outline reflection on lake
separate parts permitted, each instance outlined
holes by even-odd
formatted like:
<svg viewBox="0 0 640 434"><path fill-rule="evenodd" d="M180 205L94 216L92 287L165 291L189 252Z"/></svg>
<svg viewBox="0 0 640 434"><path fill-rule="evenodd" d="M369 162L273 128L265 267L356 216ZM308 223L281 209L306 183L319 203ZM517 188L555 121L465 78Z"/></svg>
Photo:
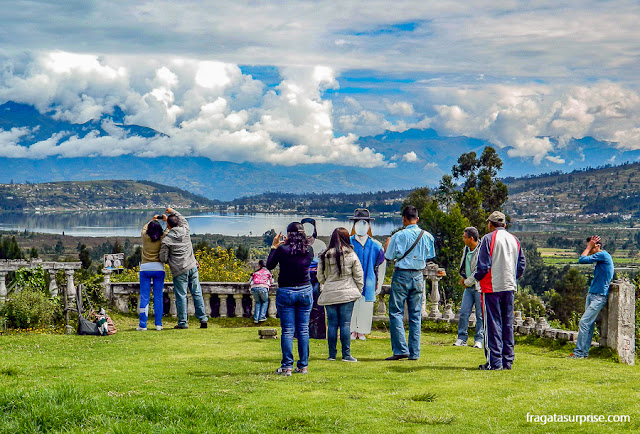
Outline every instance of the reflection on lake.
<svg viewBox="0 0 640 434"><path fill-rule="evenodd" d="M26 230L37 232L82 236L108 237L115 236L139 236L141 229L157 211L92 211L90 212L76 212L43 214L27 213L0 213L0 230L22 231ZM190 214L185 213L190 225L192 233L197 234L212 233L232 236L241 235L259 236L271 229L284 232L291 221L299 221L305 217L315 217L319 236L329 236L335 228L341 226L351 229L351 223L346 216L331 217L285 214L269 214L263 213L245 214L231 213L227 214L194 212ZM402 226L402 218L397 216L393 217L376 218L372 223L373 235L386 235L396 228Z"/></svg>

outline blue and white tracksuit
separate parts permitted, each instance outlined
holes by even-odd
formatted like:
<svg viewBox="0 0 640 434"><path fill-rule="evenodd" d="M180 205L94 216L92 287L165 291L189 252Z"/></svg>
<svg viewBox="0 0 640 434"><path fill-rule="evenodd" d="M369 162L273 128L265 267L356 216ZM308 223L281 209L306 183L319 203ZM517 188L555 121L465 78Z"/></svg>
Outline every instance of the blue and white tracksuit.
<svg viewBox="0 0 640 434"><path fill-rule="evenodd" d="M479 248L477 267L474 277L480 284L482 299L485 335L485 353L490 369L511 369L514 358L513 312L514 296L517 287L516 280L523 274L526 264L525 258L518 239L503 228L497 228L482 238Z"/></svg>

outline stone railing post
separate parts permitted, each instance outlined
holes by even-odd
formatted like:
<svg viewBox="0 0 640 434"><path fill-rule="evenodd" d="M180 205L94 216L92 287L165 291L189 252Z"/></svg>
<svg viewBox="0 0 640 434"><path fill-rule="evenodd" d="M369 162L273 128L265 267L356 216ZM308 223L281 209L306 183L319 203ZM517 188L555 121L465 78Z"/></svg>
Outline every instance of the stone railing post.
<svg viewBox="0 0 640 434"><path fill-rule="evenodd" d="M608 302L603 312L605 319L602 325L600 344L616 350L620 362L630 365L635 365L635 286L626 279L622 280L619 279L612 282L609 290Z"/></svg>
<svg viewBox="0 0 640 434"><path fill-rule="evenodd" d="M426 284L423 293L423 316L426 314L426 318L433 320L441 319L442 315L439 309L440 296L439 289L439 280L446 275L445 270L438 267L438 265L434 263L428 263L423 273L425 278L431 281L431 290L429 296L429 300L431 304L430 310L427 314L426 311Z"/></svg>
<svg viewBox="0 0 640 434"><path fill-rule="evenodd" d="M49 276L50 278L49 289L49 293L51 297L57 297L59 293L57 284L56 279L57 270L53 269L48 269Z"/></svg>
<svg viewBox="0 0 640 434"><path fill-rule="evenodd" d="M233 294L234 302L235 300L235 305L234 316L240 318L244 317L243 316L243 308L242 304L243 294Z"/></svg>
<svg viewBox="0 0 640 434"><path fill-rule="evenodd" d="M255 299L252 295L251 299L252 303L251 312L254 318L255 318L256 311L255 313L256 305Z"/></svg>
<svg viewBox="0 0 640 434"><path fill-rule="evenodd" d="M222 319L223 318L227 317L227 294L219 294L218 296L220 301L219 308L219 315Z"/></svg>
<svg viewBox="0 0 640 434"><path fill-rule="evenodd" d="M7 294L6 279L6 275L9 273L5 271L0 271L0 303L4 303L6 302Z"/></svg>
<svg viewBox="0 0 640 434"><path fill-rule="evenodd" d="M177 317L177 312L175 302L175 293L172 291L168 292L168 294L170 301L170 310L169 312L172 317Z"/></svg>
<svg viewBox="0 0 640 434"><path fill-rule="evenodd" d="M276 295L274 294L269 293L268 318L276 318L277 313L276 302Z"/></svg>
<svg viewBox="0 0 640 434"><path fill-rule="evenodd" d="M385 298L385 294L380 293L377 297L378 297L378 301L377 314L382 316L383 315L387 315L386 303Z"/></svg>
<svg viewBox="0 0 640 434"><path fill-rule="evenodd" d="M106 300L111 302L112 300L113 302L113 295L111 289L110 274L111 276L112 271L107 269L102 269L103 275L103 294Z"/></svg>
<svg viewBox="0 0 640 434"><path fill-rule="evenodd" d="M65 269L64 272L66 276L66 290L69 304L73 306L75 303L76 296L74 282L74 269Z"/></svg>
<svg viewBox="0 0 640 434"><path fill-rule="evenodd" d="M205 313L206 313L208 317L212 317L211 300L211 294L209 293L203 293L203 297Z"/></svg>

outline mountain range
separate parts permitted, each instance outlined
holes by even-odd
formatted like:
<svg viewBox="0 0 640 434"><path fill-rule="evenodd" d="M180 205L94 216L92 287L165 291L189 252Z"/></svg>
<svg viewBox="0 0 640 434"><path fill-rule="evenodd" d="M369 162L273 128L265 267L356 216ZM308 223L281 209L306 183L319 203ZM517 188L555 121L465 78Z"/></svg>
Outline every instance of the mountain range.
<svg viewBox="0 0 640 434"><path fill-rule="evenodd" d="M35 183L74 180L78 181L140 179L174 186L211 199L226 200L259 194L267 191L296 193L319 192L335 193L342 192L353 193L411 188L437 185L443 174L448 173L462 153L473 151L480 153L485 146L493 146L490 142L476 138L461 136L453 137L441 136L433 129L412 129L402 132L387 132L375 136L361 137L358 142L363 147L369 147L384 155L396 167L364 168L332 164L313 164L288 167L263 163L235 163L224 161L212 161L203 157L164 157L146 158L133 156L62 158L55 156L38 159L1 157L0 164L6 170L0 171L0 182ZM74 124L59 120L30 106L9 101L0 106L0 129L5 131L27 127L34 132L22 138L18 145L27 146L62 132L83 137L91 132L100 136L110 135L103 127L105 121L111 122L131 136L153 137L162 133L140 125L124 125L124 113L116 107L113 115L106 115L82 124ZM554 154L562 164L544 160L536 166L531 160L508 156L510 148L496 148L504 163L500 176L517 177L556 171L568 171L611 163L620 163L640 160L640 151L627 151L616 148L614 143L598 141L591 137L571 140L565 147L556 147ZM401 158L413 152L412 158Z"/></svg>

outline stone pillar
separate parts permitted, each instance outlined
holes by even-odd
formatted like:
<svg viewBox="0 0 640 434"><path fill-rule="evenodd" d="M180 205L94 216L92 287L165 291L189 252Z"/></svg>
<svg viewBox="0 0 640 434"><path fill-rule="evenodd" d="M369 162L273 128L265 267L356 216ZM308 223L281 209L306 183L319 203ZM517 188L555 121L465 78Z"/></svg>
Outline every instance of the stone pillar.
<svg viewBox="0 0 640 434"><path fill-rule="evenodd" d="M277 295L269 293L268 317L271 318L276 318L277 311L276 304L276 296Z"/></svg>
<svg viewBox="0 0 640 434"><path fill-rule="evenodd" d="M211 294L209 293L203 293L204 306L205 312L209 318L212 316L211 301Z"/></svg>
<svg viewBox="0 0 640 434"><path fill-rule="evenodd" d="M170 300L170 307L169 312L172 317L177 317L177 314L175 294L173 291L168 291L168 296Z"/></svg>
<svg viewBox="0 0 640 434"><path fill-rule="evenodd" d="M5 303L7 295L6 280L7 271L0 271L0 303Z"/></svg>
<svg viewBox="0 0 640 434"><path fill-rule="evenodd" d="M384 294L379 294L378 297L378 301L377 314L380 315L387 315L385 296Z"/></svg>
<svg viewBox="0 0 640 434"><path fill-rule="evenodd" d="M539 317L535 326L535 334L540 337L544 336L545 329L546 330L550 328L550 327L545 317Z"/></svg>
<svg viewBox="0 0 640 434"><path fill-rule="evenodd" d="M128 300L129 302L128 295L126 294L115 294L114 297L113 301L117 310L123 313L129 313L129 305Z"/></svg>
<svg viewBox="0 0 640 434"><path fill-rule="evenodd" d="M233 294L233 297L235 301L235 308L234 313L235 317L242 318L243 316L243 309L242 304L243 294Z"/></svg>
<svg viewBox="0 0 640 434"><path fill-rule="evenodd" d="M438 283L439 279L435 278L431 278L431 282L432 286L429 298L431 303L431 308L428 314L428 319L437 319L441 318L442 314L439 310L439 305L440 297Z"/></svg>
<svg viewBox="0 0 640 434"><path fill-rule="evenodd" d="M49 293L51 297L55 297L58 296L59 291L58 290L56 279L57 270L53 269L48 269L49 276L50 278L49 289Z"/></svg>
<svg viewBox="0 0 640 434"><path fill-rule="evenodd" d="M195 313L195 307L193 297L192 298L191 294L187 294L187 315L194 315Z"/></svg>
<svg viewBox="0 0 640 434"><path fill-rule="evenodd" d="M635 365L635 286L627 280L618 279L611 283L609 290L608 302L603 311L605 319L602 324L600 345L604 345L616 350L620 362L630 365Z"/></svg>
<svg viewBox="0 0 640 434"><path fill-rule="evenodd" d="M521 311L514 311L514 327L516 327L520 326L524 324L524 322Z"/></svg>
<svg viewBox="0 0 640 434"><path fill-rule="evenodd" d="M110 276L112 272L113 271L106 269L102 269L103 275L103 294L106 300L109 301L113 301L113 295L111 289Z"/></svg>
<svg viewBox="0 0 640 434"><path fill-rule="evenodd" d="M75 303L76 295L75 291L74 280L74 270L70 269L66 269L68 270L64 270L66 277L66 284L67 282L66 290L68 298L68 302L72 307Z"/></svg>
<svg viewBox="0 0 640 434"><path fill-rule="evenodd" d="M426 318L428 315L428 313L426 309L426 302L427 298L426 287L426 282L424 282L423 287L422 301L421 314L422 318Z"/></svg>
<svg viewBox="0 0 640 434"><path fill-rule="evenodd" d="M477 320L476 312L475 307L475 302L471 313L468 320L468 327L475 327ZM458 322L459 318L459 312L457 315L456 322Z"/></svg>
<svg viewBox="0 0 640 434"><path fill-rule="evenodd" d="M223 318L227 317L227 295L225 294L220 294L218 295L220 303L219 308L219 314L221 318Z"/></svg>
<svg viewBox="0 0 640 434"><path fill-rule="evenodd" d="M442 318L450 322L454 319L455 316L452 309L452 305L451 303L447 303L445 307L445 311Z"/></svg>

